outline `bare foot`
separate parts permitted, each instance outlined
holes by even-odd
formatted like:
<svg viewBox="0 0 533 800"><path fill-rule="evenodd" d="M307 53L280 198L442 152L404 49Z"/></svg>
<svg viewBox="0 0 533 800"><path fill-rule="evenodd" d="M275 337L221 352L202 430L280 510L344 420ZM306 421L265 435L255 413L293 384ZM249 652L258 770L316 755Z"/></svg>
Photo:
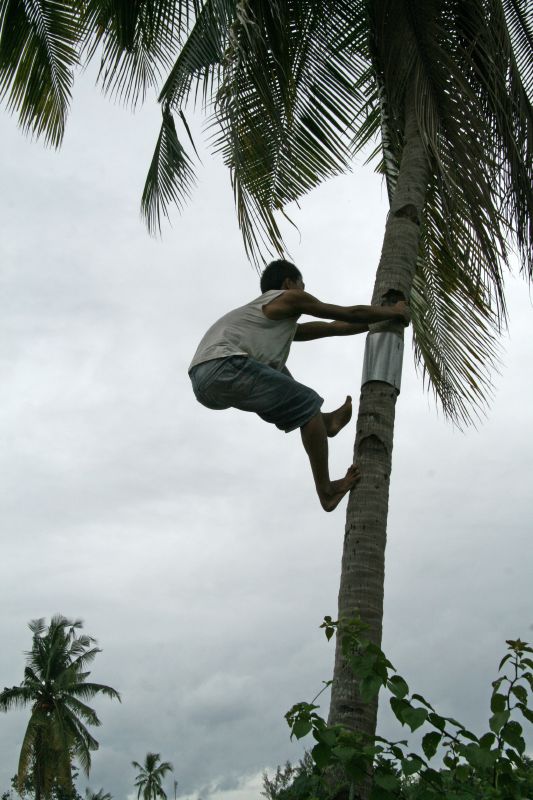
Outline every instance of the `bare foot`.
<svg viewBox="0 0 533 800"><path fill-rule="evenodd" d="M352 398L348 395L345 402L337 409L335 411L327 413L323 413L323 417L328 437L333 437L350 421L352 414Z"/></svg>
<svg viewBox="0 0 533 800"><path fill-rule="evenodd" d="M319 491L319 497L321 504L325 511L329 512L334 510L347 492L351 490L360 479L360 472L358 466L352 465L347 471L345 477L339 480L331 481L329 490L322 492Z"/></svg>

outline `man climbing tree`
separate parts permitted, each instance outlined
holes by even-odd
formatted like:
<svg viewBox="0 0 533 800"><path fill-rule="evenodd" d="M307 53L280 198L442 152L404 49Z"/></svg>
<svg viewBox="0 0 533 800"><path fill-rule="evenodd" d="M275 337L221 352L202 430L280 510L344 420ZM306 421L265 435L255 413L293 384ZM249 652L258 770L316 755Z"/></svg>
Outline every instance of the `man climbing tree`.
<svg viewBox="0 0 533 800"><path fill-rule="evenodd" d="M325 511L332 511L359 479L358 466L351 465L343 478L332 481L329 476L328 457L328 437L333 437L349 422L352 412L352 401L350 395L339 408L326 414L320 411L323 400L314 390L294 380L285 366L292 341L306 341L333 336L353 335L367 331L369 324L389 320L400 320L407 325L409 321L409 311L405 302L400 301L391 306L339 306L322 302L306 292L301 273L294 264L284 260L270 262L262 273L260 285L262 294L251 302L228 313L212 325L200 342L189 369L194 392L199 402L208 408L219 410L232 407L257 413L261 418L287 432L300 428L303 445L308 455L319 500ZM297 323L302 314L333 321Z"/></svg>

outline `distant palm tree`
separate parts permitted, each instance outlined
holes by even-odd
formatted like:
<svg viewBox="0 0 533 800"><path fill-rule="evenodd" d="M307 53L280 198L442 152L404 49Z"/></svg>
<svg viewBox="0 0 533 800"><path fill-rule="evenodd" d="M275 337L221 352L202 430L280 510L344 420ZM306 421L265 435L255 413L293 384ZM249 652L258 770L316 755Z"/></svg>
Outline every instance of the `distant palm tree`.
<svg viewBox="0 0 533 800"><path fill-rule="evenodd" d="M104 792L103 787L96 792L92 791L88 786L85 793L86 800L113 800L112 795L108 792Z"/></svg>
<svg viewBox="0 0 533 800"><path fill-rule="evenodd" d="M29 776L33 782L36 800L50 797L55 785L70 793L74 792L72 762L76 758L87 775L91 765L91 751L98 750L98 743L88 731L86 725L99 726L100 722L94 710L83 702L101 694L120 700L119 692L108 686L86 681L90 673L86 668L100 650L95 645L96 640L86 635L75 635L82 625L80 620L71 621L60 615L54 615L47 629L43 618L28 623L33 635L32 647L28 654L23 680L20 686L5 688L0 694L0 710L5 711L31 703L31 713L21 748L17 776L17 785L21 790Z"/></svg>
<svg viewBox="0 0 533 800"><path fill-rule="evenodd" d="M160 762L160 754L147 752L143 766L135 761L131 762L133 766L140 770L135 780L135 785L138 789L138 799L142 796L143 800L157 800L159 797L162 800L167 800L167 796L161 785L162 780L167 772L171 772L174 768L170 762Z"/></svg>

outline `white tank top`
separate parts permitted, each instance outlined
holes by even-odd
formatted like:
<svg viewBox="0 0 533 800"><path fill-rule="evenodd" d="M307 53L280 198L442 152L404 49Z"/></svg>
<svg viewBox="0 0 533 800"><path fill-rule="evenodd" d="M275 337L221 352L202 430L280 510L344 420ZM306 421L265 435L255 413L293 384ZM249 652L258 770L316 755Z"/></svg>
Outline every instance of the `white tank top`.
<svg viewBox="0 0 533 800"><path fill-rule="evenodd" d="M261 309L286 290L269 290L249 303L226 314L211 326L202 339L189 367L189 371L196 365L214 359L238 355L249 356L280 371L284 368L297 327L297 317L279 320L269 320Z"/></svg>

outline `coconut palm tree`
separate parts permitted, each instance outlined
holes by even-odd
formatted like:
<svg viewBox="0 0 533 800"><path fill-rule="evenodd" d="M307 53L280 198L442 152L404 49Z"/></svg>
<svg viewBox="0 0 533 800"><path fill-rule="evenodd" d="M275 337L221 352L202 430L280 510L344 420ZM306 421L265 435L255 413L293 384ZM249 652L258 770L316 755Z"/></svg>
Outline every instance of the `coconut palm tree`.
<svg viewBox="0 0 533 800"><path fill-rule="evenodd" d="M510 0L347 0L261 1L210 0L202 4L192 28L161 90L162 124L142 201L149 226L156 229L170 201L185 201L193 180L192 164L176 134L175 115L185 122L185 104L198 87L211 114L215 143L230 169L239 220L248 250L254 258L267 249L284 252L277 213L326 178L349 169L356 152L374 140L379 170L385 177L391 205L371 303L389 303L406 296L411 301L416 356L448 416L463 425L484 408L490 396L490 368L497 360L497 337L506 320L502 269L508 265L511 241L521 256L525 273L532 275L533 196L531 167L533 152L533 24L525 2ZM395 407L400 386L403 331L389 324L373 327L368 337L354 456L364 475L349 499L339 599L339 617L362 616L375 643L381 642L386 528ZM377 704L362 704L338 647L329 719L374 735Z"/></svg>
<svg viewBox="0 0 533 800"><path fill-rule="evenodd" d="M104 792L103 788L100 788L97 792L93 791L87 786L85 793L86 800L113 800L112 795L108 792Z"/></svg>
<svg viewBox="0 0 533 800"><path fill-rule="evenodd" d="M132 764L139 772L135 780L135 786L138 790L138 799L142 796L143 800L167 800L167 796L162 787L162 781L166 773L173 770L171 762L161 762L160 754L148 752L145 757L144 766L133 760Z"/></svg>
<svg viewBox="0 0 533 800"><path fill-rule="evenodd" d="M532 274L533 198L531 167L533 159L533 12L526 0L206 0L202 2L147 0L139 2L88 0L80 5L71 0L65 40L77 55L101 53L100 80L104 89L134 103L166 71L161 93L162 123L141 202L149 227L156 231L170 204L187 200L196 174L184 143L191 138L185 115L187 101L200 97L209 113L214 144L230 169L239 221L249 255L258 262L264 253L285 251L278 219L288 206L325 179L350 169L355 154L371 142L389 193L390 209L371 302L388 304L402 295L411 301L416 358L447 415L461 426L484 411L491 394L491 369L498 360L498 336L506 320L503 275L514 246L527 276ZM339 616L361 615L375 643L381 640L385 543L395 406L400 384L403 331L387 324L373 327L368 336L355 450L364 477L349 498L339 600ZM58 143L62 129L52 111L57 106L67 111L58 89L69 82L48 81L57 103L45 104L28 70L18 73L24 33L3 58L4 89L24 126ZM373 735L377 704L363 705L338 649L329 718ZM75 61L67 45L54 56L66 73ZM176 120L184 127L180 140Z"/></svg>
<svg viewBox="0 0 533 800"><path fill-rule="evenodd" d="M98 749L98 743L85 726L97 726L101 723L94 711L85 702L100 694L113 699L120 699L118 692L111 687L87 681L90 672L86 669L100 651L92 637L77 633L82 627L81 620L71 621L60 615L55 615L47 628L44 619L33 620L28 624L33 635L31 649L28 653L23 681L20 685L4 689L0 694L0 709L4 711L27 705L31 705L31 713L22 744L17 774L19 790L23 788L28 777L33 782L36 800L49 797L55 785L69 793L74 792L72 763L75 758L88 775L91 764L91 752Z"/></svg>

